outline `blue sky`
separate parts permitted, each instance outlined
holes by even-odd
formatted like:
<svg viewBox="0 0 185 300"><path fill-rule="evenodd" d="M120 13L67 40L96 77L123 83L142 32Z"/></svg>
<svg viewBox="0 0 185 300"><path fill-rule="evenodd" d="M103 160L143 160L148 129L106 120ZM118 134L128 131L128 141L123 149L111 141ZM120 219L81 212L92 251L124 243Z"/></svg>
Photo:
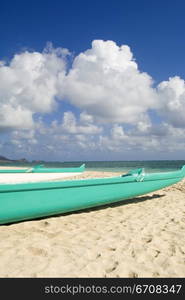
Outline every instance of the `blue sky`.
<svg viewBox="0 0 185 300"><path fill-rule="evenodd" d="M13 158L25 157L29 159L75 160L118 159L184 159L184 142L185 118L182 113L185 106L185 86L184 82L185 74L185 20L184 16L185 6L185 1L122 1L118 0L100 1L61 1L34 0L32 1L1 1L0 17L1 21L0 32L1 39L0 48L0 59L1 63L0 76L3 82L0 86L0 154L7 154ZM22 80L24 76L29 78L29 84ZM47 42L52 43L48 51ZM122 44L130 48L121 49ZM92 56L97 62L90 62ZM100 73L100 78L94 79ZM86 52L90 48L90 54Z"/></svg>
<svg viewBox="0 0 185 300"><path fill-rule="evenodd" d="M184 16L185 4L183 0L171 1L149 1L145 0L137 1L121 0L97 1L77 0L66 1L58 0L50 1L46 0L32 1L21 1L1 1L1 20L0 33L2 42L0 46L1 54L1 58L8 58L25 48L42 51L47 41L51 41L57 47L65 47L76 53L76 54L89 48L89 46L94 39L112 40L119 44L126 44L130 46L133 51L141 69L146 71L154 77L156 81L163 80L171 76L177 75L185 77L185 69L183 66L185 62L184 51L185 53L185 20Z"/></svg>

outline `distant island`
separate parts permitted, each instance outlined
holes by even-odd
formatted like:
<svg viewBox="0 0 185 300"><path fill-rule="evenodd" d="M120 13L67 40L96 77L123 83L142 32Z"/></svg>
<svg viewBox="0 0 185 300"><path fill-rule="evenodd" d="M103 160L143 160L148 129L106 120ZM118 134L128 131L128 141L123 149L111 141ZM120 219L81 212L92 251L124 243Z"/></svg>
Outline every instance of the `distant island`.
<svg viewBox="0 0 185 300"><path fill-rule="evenodd" d="M25 158L16 160L13 160L0 155L0 163L5 163L20 162L26 162L24 163L28 162Z"/></svg>

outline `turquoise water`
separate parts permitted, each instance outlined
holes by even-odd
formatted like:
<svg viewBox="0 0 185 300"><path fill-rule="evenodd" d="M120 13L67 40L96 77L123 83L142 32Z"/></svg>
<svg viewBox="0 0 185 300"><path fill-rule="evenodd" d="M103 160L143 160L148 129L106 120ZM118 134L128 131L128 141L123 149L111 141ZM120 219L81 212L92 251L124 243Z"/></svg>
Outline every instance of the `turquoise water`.
<svg viewBox="0 0 185 300"><path fill-rule="evenodd" d="M179 169L184 165L185 165L185 160L158 160L160 161L154 160L156 161L93 161L63 162L41 162L47 167L72 167L79 166L83 163L87 164L86 165L86 170L98 171L119 172L126 172L132 169L137 168L141 168L141 167L145 168L146 172L152 172L171 171ZM10 164L9 162L8 166L12 165L23 166L31 166L39 163L24 163Z"/></svg>
<svg viewBox="0 0 185 300"><path fill-rule="evenodd" d="M86 163L86 170L100 171L117 172L126 172L132 169L137 168L145 168L146 172L171 171L176 170L180 168L184 165L185 165L185 161L94 161L90 162L84 162L66 163L62 165L69 166L75 165L73 166L78 166L82 163Z"/></svg>

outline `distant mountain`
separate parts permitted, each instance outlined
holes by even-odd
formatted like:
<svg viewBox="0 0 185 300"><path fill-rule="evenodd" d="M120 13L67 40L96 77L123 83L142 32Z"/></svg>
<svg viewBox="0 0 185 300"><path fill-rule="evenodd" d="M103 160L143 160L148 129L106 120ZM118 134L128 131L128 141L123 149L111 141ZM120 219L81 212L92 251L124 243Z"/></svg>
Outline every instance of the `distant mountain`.
<svg viewBox="0 0 185 300"><path fill-rule="evenodd" d="M11 160L3 156L0 156L0 161L6 161L4 162L8 161L12 161Z"/></svg>
<svg viewBox="0 0 185 300"><path fill-rule="evenodd" d="M14 160L10 159L0 155L0 162L27 162L27 160L23 158L24 159Z"/></svg>

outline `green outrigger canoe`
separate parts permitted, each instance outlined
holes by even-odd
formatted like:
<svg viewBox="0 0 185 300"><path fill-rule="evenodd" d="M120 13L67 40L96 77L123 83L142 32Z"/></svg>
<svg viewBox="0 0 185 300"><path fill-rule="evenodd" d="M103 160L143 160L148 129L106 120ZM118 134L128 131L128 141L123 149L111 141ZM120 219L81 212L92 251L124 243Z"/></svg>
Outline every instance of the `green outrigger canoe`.
<svg viewBox="0 0 185 300"><path fill-rule="evenodd" d="M75 167L69 168L71 167L61 168L44 168L44 165L37 165L32 167L20 169L4 169L0 170L0 173L66 173L71 172L69 173L78 172L83 172L85 169L85 164L84 164L79 167Z"/></svg>
<svg viewBox="0 0 185 300"><path fill-rule="evenodd" d="M59 214L108 204L128 199L167 187L180 181L185 177L185 166L180 170L168 172L145 174L143 169L136 169L124 175L116 177L90 179L76 180L71 180L56 182L43 182L35 183L13 184L4 184L0 185L0 224L4 224L9 223Z"/></svg>

